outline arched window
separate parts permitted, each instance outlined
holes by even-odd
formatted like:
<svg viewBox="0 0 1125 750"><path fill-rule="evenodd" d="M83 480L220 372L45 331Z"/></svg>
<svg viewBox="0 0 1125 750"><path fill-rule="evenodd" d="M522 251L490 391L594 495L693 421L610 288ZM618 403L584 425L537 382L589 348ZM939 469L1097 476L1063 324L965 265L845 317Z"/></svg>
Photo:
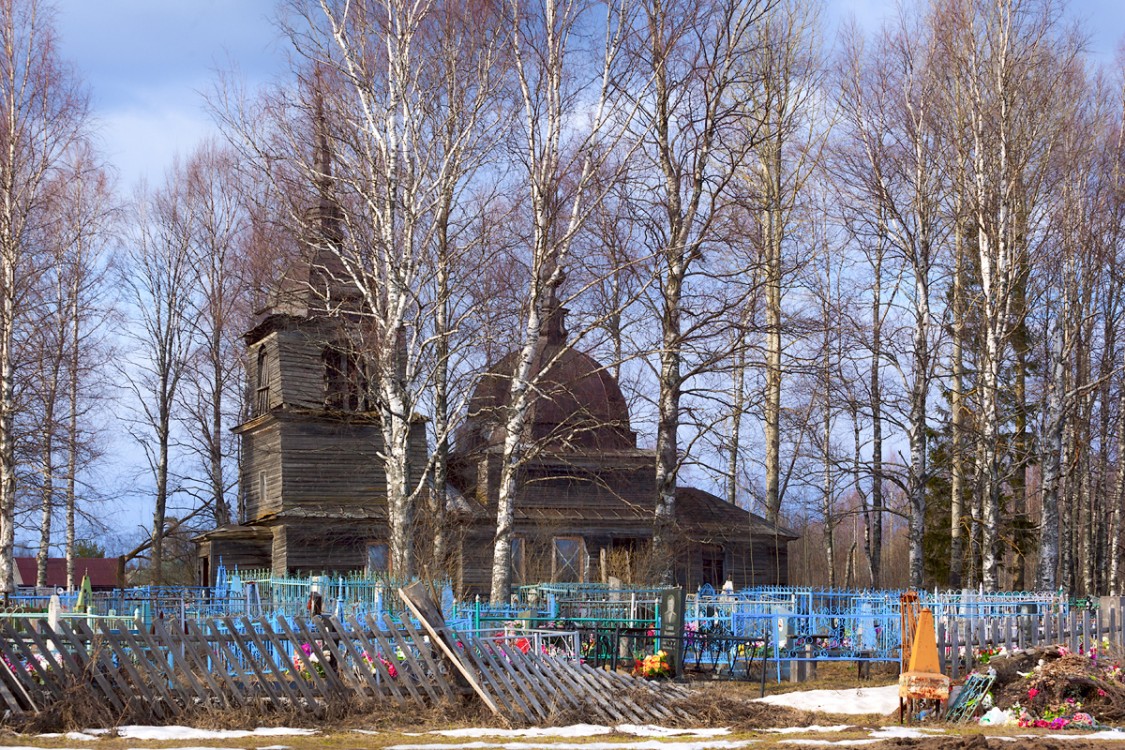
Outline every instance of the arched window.
<svg viewBox="0 0 1125 750"><path fill-rule="evenodd" d="M257 358L256 381L256 414L264 414L270 409L270 386L268 357L265 345L258 348Z"/></svg>

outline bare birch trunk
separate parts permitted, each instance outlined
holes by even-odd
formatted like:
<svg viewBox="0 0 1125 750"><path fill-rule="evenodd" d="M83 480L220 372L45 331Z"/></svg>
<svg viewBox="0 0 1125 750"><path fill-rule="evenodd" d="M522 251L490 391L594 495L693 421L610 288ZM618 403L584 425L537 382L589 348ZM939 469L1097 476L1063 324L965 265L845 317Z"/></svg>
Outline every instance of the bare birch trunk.
<svg viewBox="0 0 1125 750"><path fill-rule="evenodd" d="M1117 430L1117 469L1114 487L1109 539L1109 557L1110 569L1109 573L1110 591L1112 595L1120 595L1122 590L1121 571L1121 558L1122 506L1125 501L1125 389L1119 386Z"/></svg>
<svg viewBox="0 0 1125 750"><path fill-rule="evenodd" d="M680 311L684 266L673 261L669 266L664 283L663 345L660 360L660 392L658 402L656 488L657 493L653 532L653 545L654 563L661 576L661 583L668 585L672 584L674 572L675 501L677 477L679 465L678 440L681 378L680 344Z"/></svg>
<svg viewBox="0 0 1125 750"><path fill-rule="evenodd" d="M742 416L746 407L745 388L747 362L745 334L745 326L740 326L737 338L733 379L731 390L731 417L730 440L726 477L726 500L733 505L737 505L738 475L740 453Z"/></svg>
<svg viewBox="0 0 1125 750"><path fill-rule="evenodd" d="M67 385L68 389L67 460L65 510L65 537L66 581L67 591L76 590L75 571L76 516L78 500L77 481L79 458L79 407L81 320L79 308L79 279L75 273L70 298L69 354L70 362ZM84 255L81 238L78 253Z"/></svg>
<svg viewBox="0 0 1125 750"><path fill-rule="evenodd" d="M493 545L490 601L494 604L506 604L511 594L511 541L521 466L522 451L529 399L529 391L533 356L543 323L538 304L532 304L529 309L523 341L513 373L509 396L500 476L497 491L497 517ZM532 301L541 299L544 290L532 288Z"/></svg>
<svg viewBox="0 0 1125 750"><path fill-rule="evenodd" d="M765 454L765 494L764 499L767 521L778 524L781 504L780 487L780 427L782 368L781 250L782 226L779 207L775 205L780 199L780 186L774 183L780 182L780 144L772 144L770 150L773 169L767 172L768 189L766 195L767 204L763 229L765 250L766 332L764 424Z"/></svg>
<svg viewBox="0 0 1125 750"><path fill-rule="evenodd" d="M1036 589L1042 591L1054 591L1058 586L1057 572L1060 566L1060 530L1059 493L1062 476L1061 470L1064 451L1064 433L1067 425L1064 395L1066 371L1063 323L1056 319L1053 328L1050 345L1051 358L1041 455L1043 471L1042 488L1042 508L1039 549L1036 579Z"/></svg>
<svg viewBox="0 0 1125 750"><path fill-rule="evenodd" d="M871 501L869 562L872 575L872 586L879 589L882 585L883 509L883 419L882 415L883 399L881 389L882 343L882 320L883 310L881 276L883 250L880 236L880 247L876 249L876 260L874 267L872 298L872 334L870 385L870 403L872 415Z"/></svg>
<svg viewBox="0 0 1125 750"><path fill-rule="evenodd" d="M951 448L950 505L951 509L950 532L950 567L949 586L954 589L960 588L963 581L964 549L963 516L964 482L965 473L963 453L965 448L964 425L964 361L963 348L965 321L964 317L963 288L964 260L960 220L955 218L954 243L956 256L952 284L952 332L951 355Z"/></svg>
<svg viewBox="0 0 1125 750"><path fill-rule="evenodd" d="M831 449L832 433L832 417L830 396L831 376L829 366L830 358L827 350L824 354L824 365L822 373L824 392L824 409L822 425L823 457L822 511L825 525L824 534L824 541L828 575L828 584L830 588L835 588L837 580L834 534L836 520L834 516L833 498L834 492Z"/></svg>
<svg viewBox="0 0 1125 750"><path fill-rule="evenodd" d="M908 481L908 490L910 505L909 533L910 541L909 563L910 567L909 585L914 588L921 587L923 581L926 486L928 479L927 399L930 384L929 371L929 295L928 268L916 273L916 319L914 335L914 381L911 398L909 437L910 451L910 469Z"/></svg>

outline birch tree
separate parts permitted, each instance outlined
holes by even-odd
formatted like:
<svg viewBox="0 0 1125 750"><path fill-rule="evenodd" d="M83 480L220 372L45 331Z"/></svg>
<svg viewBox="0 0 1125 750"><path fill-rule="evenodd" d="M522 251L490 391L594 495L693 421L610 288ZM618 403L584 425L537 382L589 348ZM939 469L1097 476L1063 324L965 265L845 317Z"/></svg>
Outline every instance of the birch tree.
<svg viewBox="0 0 1125 750"><path fill-rule="evenodd" d="M560 293L576 239L613 180L602 173L610 164L624 164L632 150L627 134L634 109L626 95L636 96L622 50L634 19L630 3L611 2L600 5L572 0L512 1L509 7L511 31L509 52L519 111L513 137L520 184L526 192L528 226L519 232L527 244L527 280L515 358L503 423L504 437L498 486L496 530L494 535L490 599L494 604L508 601L511 583L511 540L519 475L528 447L525 431L536 384L533 363L540 334L559 311ZM598 30L596 47L584 50L576 44L577 29L585 23Z"/></svg>
<svg viewBox="0 0 1125 750"><path fill-rule="evenodd" d="M866 235L878 243L886 241L892 260L910 275L908 298L913 331L908 349L909 367L899 367L909 393L909 408L905 426L909 444L909 462L901 482L909 503L909 580L912 587L922 586L926 488L928 481L928 403L933 375L934 317L931 311L937 251L944 241L943 191L934 63L925 23L910 24L903 15L896 28L884 28L865 63L859 61L856 49L849 52L849 64L842 85L842 108L848 123L849 155L838 162L857 204L850 214L867 219ZM883 313L877 299L873 327L878 329ZM882 448L875 446L876 461ZM881 471L873 479L878 483Z"/></svg>
<svg viewBox="0 0 1125 750"><path fill-rule="evenodd" d="M121 372L135 401L137 412L129 430L143 451L153 484L153 519L151 531L151 584L160 586L164 578L164 542L170 501L182 488L174 463L177 459L174 435L178 419L177 401L190 356L190 315L193 301L192 232L183 171L178 164L167 174L165 186L155 192L140 191L135 202L134 230L128 241L124 286L137 318L133 339L136 349L135 360Z"/></svg>
<svg viewBox="0 0 1125 750"><path fill-rule="evenodd" d="M696 273L699 285L707 285L703 250L716 240L716 230L737 200L731 189L759 135L744 117L750 92L757 84L755 28L771 5L769 0L722 0L704 3L657 0L643 3L643 38L637 44L636 57L654 84L641 100L636 126L642 138L647 177L637 183L638 204L643 206L641 227L658 266L655 311L660 318L656 445L656 502L652 550L663 581L671 583L674 566L675 509L677 478L684 455L680 445L681 403L689 379L716 366L708 357L694 362L688 351L729 308L708 309L703 296L689 286Z"/></svg>
<svg viewBox="0 0 1125 750"><path fill-rule="evenodd" d="M824 123L815 121L813 95L823 74L818 35L818 7L802 0L782 0L758 25L755 36L756 55L752 59L755 82L747 108L748 119L761 134L755 149L756 160L747 179L751 190L757 197L765 291L765 380L764 407L765 471L764 503L768 522L778 523L782 501L780 440L784 345L783 338L783 283L795 262L785 257L792 240L792 222L803 190L816 164L827 133Z"/></svg>
<svg viewBox="0 0 1125 750"><path fill-rule="evenodd" d="M44 209L51 218L41 239L50 261L38 284L36 324L29 341L37 353L24 374L25 389L33 393L39 427L32 436L29 457L39 465L36 482L40 500L39 551L37 558L37 585L46 586L47 561L54 541L56 514L62 510L69 586L73 586L73 562L78 512L94 513L92 507L80 508L80 498L94 504L100 495L79 477L98 456L100 444L98 419L105 416L98 407L105 400L104 373L112 350L106 340L105 322L110 311L106 279L107 247L112 238L114 207L107 171L90 144L81 141L69 150L63 163L51 179L44 196Z"/></svg>
<svg viewBox="0 0 1125 750"><path fill-rule="evenodd" d="M63 422L65 460L64 479L64 540L66 563L66 583L68 590L76 590L77 517L81 509L89 516L97 512L90 505L101 499L103 493L81 476L100 458L105 436L99 422L108 399L106 378L116 352L108 337L108 323L114 312L112 297L108 288L110 243L117 238L119 209L105 165L86 143L73 151L60 181L65 193L65 210L61 224L64 233L60 243L66 250L60 264L67 287L65 301L69 309L66 318L65 414Z"/></svg>
<svg viewBox="0 0 1125 750"><path fill-rule="evenodd" d="M961 114L967 125L966 138L955 144L962 152L971 189L969 211L976 263L980 278L981 347L978 386L983 487L982 544L982 583L988 591L1000 586L998 537L1006 458L1002 444L1003 417L1000 400L1003 370L1010 354L1015 293L1033 232L1022 222L1034 216L1046 186L1048 156L1058 136L1060 121L1054 103L1077 52L1076 43L1060 34L1056 9L1046 0L950 0L941 16L943 46L939 50L950 66L960 91L950 110Z"/></svg>
<svg viewBox="0 0 1125 750"><path fill-rule="evenodd" d="M391 570L398 576L411 576L415 568L415 518L418 499L429 490L434 516L443 513L443 486L434 488L429 475L435 459L441 475L458 402L449 403L450 332L464 313L453 300L459 290L448 271L461 247L450 234L458 227L461 198L472 173L489 151L481 146L500 124L493 75L505 37L497 3L456 4L435 0L293 1L284 28L296 56L294 70L301 82L297 89L281 88L253 104L221 91L217 109L235 146L277 195L287 223L319 262L327 282L317 308L339 320L352 348L367 362L382 439L378 450L386 480ZM411 434L420 428L418 408L437 379L439 416L430 437L440 448L426 465L412 465ZM441 557L442 538L436 535L433 546Z"/></svg>
<svg viewBox="0 0 1125 750"><path fill-rule="evenodd" d="M59 57L48 5L31 0L8 0L0 5L0 196L0 588L6 595L14 590L13 555L17 471L14 438L14 395L16 372L13 345L18 330L24 322L26 294L40 271L37 249L28 244L43 218L39 210L44 187L70 145L80 137L88 118L88 102L73 75Z"/></svg>
<svg viewBox="0 0 1125 750"><path fill-rule="evenodd" d="M203 143L188 159L184 167L185 220L190 257L192 298L189 320L192 346L179 396L188 441L202 475L199 503L209 508L211 520L218 527L232 522L231 505L228 498L235 480L236 440L229 430L243 412L243 391L239 384L242 370L240 333L247 328L248 311L237 286L243 276L239 270L239 255L246 241L248 218L240 201L234 153L213 142Z"/></svg>

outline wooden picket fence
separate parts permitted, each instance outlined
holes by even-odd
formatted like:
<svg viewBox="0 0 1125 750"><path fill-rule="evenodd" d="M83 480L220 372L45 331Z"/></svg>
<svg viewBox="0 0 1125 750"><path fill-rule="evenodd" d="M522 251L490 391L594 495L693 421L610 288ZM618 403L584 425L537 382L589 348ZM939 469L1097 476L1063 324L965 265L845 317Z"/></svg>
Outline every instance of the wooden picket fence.
<svg viewBox="0 0 1125 750"><path fill-rule="evenodd" d="M578 711L592 720L641 723L687 719L687 713L675 703L687 693L677 686L657 687L629 676L602 671L527 648L527 640L461 637L447 628L434 608L416 595L421 625L373 617L336 619L329 617L258 619L226 617L174 623L155 621L150 629L115 628L102 621L61 621L53 628L44 620L0 623L0 708L15 714L33 712L77 694L102 702L109 716L163 722L204 706L258 712L283 709L318 714L340 700L377 700L403 706L435 705L479 698L494 713L512 723L538 723L561 711Z"/></svg>
<svg viewBox="0 0 1125 750"><path fill-rule="evenodd" d="M1102 652L1105 644L1118 651L1125 649L1125 619L1120 599L1111 606L1104 606L1094 611L1086 610L1036 615L1009 615L940 619L936 623L938 649L944 673L957 679L982 666L982 650L1004 648L1009 651L1049 645L1062 645L1074 652L1087 652L1092 645Z"/></svg>

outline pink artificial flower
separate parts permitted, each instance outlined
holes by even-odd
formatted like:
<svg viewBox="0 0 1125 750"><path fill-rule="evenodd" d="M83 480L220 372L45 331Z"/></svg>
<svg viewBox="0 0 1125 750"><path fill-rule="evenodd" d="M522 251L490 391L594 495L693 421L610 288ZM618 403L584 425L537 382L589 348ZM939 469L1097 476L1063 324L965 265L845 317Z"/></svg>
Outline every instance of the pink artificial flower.
<svg viewBox="0 0 1125 750"><path fill-rule="evenodd" d="M1033 699L1039 694L1039 690L1033 687L1028 690L1028 695L1029 699Z"/></svg>
<svg viewBox="0 0 1125 750"><path fill-rule="evenodd" d="M1107 696L1107 692L1100 688L1097 691L1098 696L1101 697L1105 697Z"/></svg>

